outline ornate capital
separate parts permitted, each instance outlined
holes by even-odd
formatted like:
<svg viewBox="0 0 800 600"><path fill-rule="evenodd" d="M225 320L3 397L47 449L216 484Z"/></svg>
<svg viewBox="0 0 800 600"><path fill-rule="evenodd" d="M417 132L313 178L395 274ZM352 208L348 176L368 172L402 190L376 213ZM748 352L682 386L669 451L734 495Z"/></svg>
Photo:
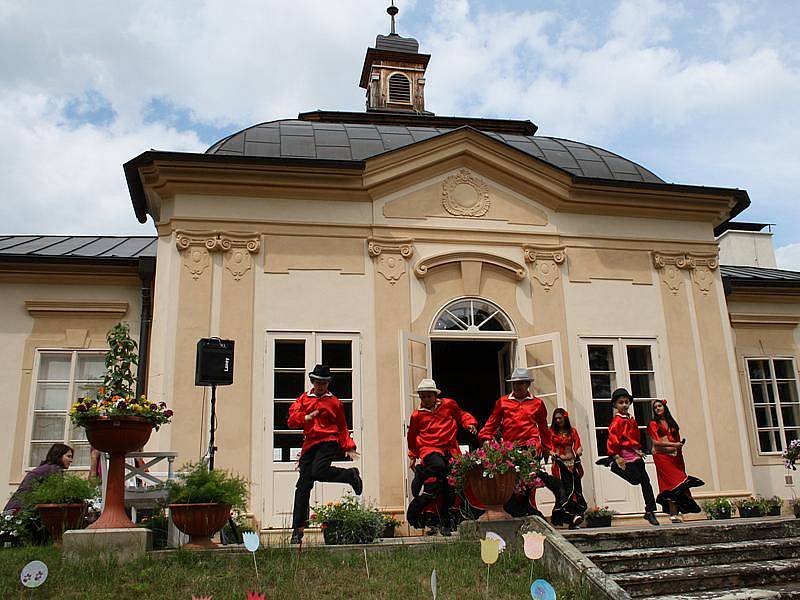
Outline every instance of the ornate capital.
<svg viewBox="0 0 800 600"><path fill-rule="evenodd" d="M530 276L543 286L545 293L550 291L560 275L560 265L565 262L566 256L564 247L541 246L524 245L523 250L525 261L530 264Z"/></svg>
<svg viewBox="0 0 800 600"><path fill-rule="evenodd" d="M474 175L468 169L460 169L457 174L447 177L442 183L442 205L448 213L455 216L480 217L487 213L491 204L488 186L485 181Z"/></svg>
<svg viewBox="0 0 800 600"><path fill-rule="evenodd" d="M176 234L176 245L179 251L184 254L184 265L190 272L193 279L198 280L211 264L210 252L225 251L224 266L238 282L252 267L252 254L258 253L260 249L260 236L255 233L208 231L188 231L178 230Z"/></svg>
<svg viewBox="0 0 800 600"><path fill-rule="evenodd" d="M712 271L718 268L718 255L714 253L669 253L653 252L653 262L656 269L662 270L661 279L673 295L677 295L683 280L680 270L686 270L690 271L692 279L700 291L705 295L709 294L714 278Z"/></svg>
<svg viewBox="0 0 800 600"><path fill-rule="evenodd" d="M375 261L376 267L376 271L380 274L392 285L396 283L406 271L406 259L410 258L413 253L412 239L368 238L368 253Z"/></svg>

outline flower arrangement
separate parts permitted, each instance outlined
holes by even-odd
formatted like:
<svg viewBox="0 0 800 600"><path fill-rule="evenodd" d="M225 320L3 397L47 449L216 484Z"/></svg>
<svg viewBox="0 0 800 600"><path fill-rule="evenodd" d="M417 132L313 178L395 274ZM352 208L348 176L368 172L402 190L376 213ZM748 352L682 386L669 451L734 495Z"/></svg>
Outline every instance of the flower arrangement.
<svg viewBox="0 0 800 600"><path fill-rule="evenodd" d="M401 525L401 522L391 514L383 514L383 522L385 527L397 527Z"/></svg>
<svg viewBox="0 0 800 600"><path fill-rule="evenodd" d="M703 501L701 505L704 511L710 519L726 519L731 518L731 514L733 509L733 504L726 498L719 497Z"/></svg>
<svg viewBox="0 0 800 600"><path fill-rule="evenodd" d="M785 468L788 469L797 470L796 464L800 457L800 439L795 439L790 442L787 448L783 451L782 456Z"/></svg>
<svg viewBox="0 0 800 600"><path fill-rule="evenodd" d="M26 520L22 513L12 514L7 513L0 518L0 547L11 547L21 545L28 536L28 532L26 528Z"/></svg>
<svg viewBox="0 0 800 600"><path fill-rule="evenodd" d="M590 508L585 511L584 515L586 519L600 519L605 518L612 517L617 514L617 511L611 509L607 506L599 507L601 506L595 506Z"/></svg>
<svg viewBox="0 0 800 600"><path fill-rule="evenodd" d="M75 425L84 426L90 421L99 417L139 416L150 421L156 430L162 425L169 422L174 412L163 402L155 403L150 401L143 395L135 397L135 378L132 372L133 366L138 365L137 344L130 336L128 323L118 323L108 333L106 337L109 349L105 357L106 372L102 386L97 389L96 397L79 398L72 406L69 413L72 421Z"/></svg>
<svg viewBox="0 0 800 600"><path fill-rule="evenodd" d="M386 525L385 516L376 508L360 504L354 496L348 494L340 502L329 502L323 505L313 506L309 522L321 527L327 544L360 544L373 542L383 531Z"/></svg>
<svg viewBox="0 0 800 600"><path fill-rule="evenodd" d="M463 490L466 484L467 473L476 468L482 469L482 477L492 478L512 471L516 473L516 491L522 491L534 487L543 487L543 483L538 476L541 464L533 445L505 442L498 442L493 440L484 443L481 447L471 452L451 458L451 470L447 481L458 490Z"/></svg>
<svg viewBox="0 0 800 600"><path fill-rule="evenodd" d="M761 510L764 504L762 499L755 497L751 496L751 497L735 500L734 504L737 508L752 509L756 509Z"/></svg>

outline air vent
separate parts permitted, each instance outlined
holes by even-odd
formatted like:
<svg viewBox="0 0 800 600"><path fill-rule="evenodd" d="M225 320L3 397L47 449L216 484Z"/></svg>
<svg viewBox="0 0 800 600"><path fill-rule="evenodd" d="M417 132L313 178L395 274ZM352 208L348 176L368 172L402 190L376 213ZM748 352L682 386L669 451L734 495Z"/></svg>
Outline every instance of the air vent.
<svg viewBox="0 0 800 600"><path fill-rule="evenodd" d="M411 104L411 97L410 82L408 78L401 74L395 74L389 77L389 102L394 103L398 103Z"/></svg>

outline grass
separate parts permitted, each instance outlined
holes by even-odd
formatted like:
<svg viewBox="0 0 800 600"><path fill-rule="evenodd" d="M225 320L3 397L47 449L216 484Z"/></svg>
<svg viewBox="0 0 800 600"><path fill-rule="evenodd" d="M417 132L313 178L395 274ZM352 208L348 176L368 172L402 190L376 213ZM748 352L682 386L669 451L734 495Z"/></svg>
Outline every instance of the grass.
<svg viewBox="0 0 800 600"><path fill-rule="evenodd" d="M76 562L62 561L61 551L53 547L30 547L0 550L0 598L112 599L116 600L179 599L191 600L191 596L213 596L214 600L245 599L248 589L265 593L269 600L321 599L431 599L430 580L432 568L437 568L438 599L479 600L486 598L486 565L481 562L479 542L456 541L428 548L412 550L402 548L368 554L370 578L366 573L363 553L305 549L297 565L298 551L284 548L258 550L257 557L260 580L256 580L252 556L248 554L196 553L185 551L151 554L122 565L96 557L88 557ZM530 598L530 562L520 550L503 554L490 570L490 597L497 600ZM42 560L49 566L49 577L42 587L34 590L24 590L18 577L22 568L30 560ZM538 564L533 563L533 576L554 582L559 600L588 600L588 593L551 580Z"/></svg>

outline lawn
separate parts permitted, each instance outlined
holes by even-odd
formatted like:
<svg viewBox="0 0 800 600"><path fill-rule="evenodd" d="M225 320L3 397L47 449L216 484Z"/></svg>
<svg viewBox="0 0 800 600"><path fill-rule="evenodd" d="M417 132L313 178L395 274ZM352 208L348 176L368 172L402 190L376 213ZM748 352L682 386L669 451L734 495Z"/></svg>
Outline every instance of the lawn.
<svg viewBox="0 0 800 600"><path fill-rule="evenodd" d="M285 548L259 550L257 557L260 580L256 579L252 556L248 554L175 552L152 554L124 564L106 563L98 557L89 557L77 562L62 562L61 550L53 547L30 547L0 550L0 598L115 599L164 599L191 600L191 596L213 596L214 600L245 599L248 589L263 592L268 600L323 599L431 599L430 578L433 567L437 569L438 599L476 600L485 599L486 567L481 561L479 542L455 541L422 549L399 549L369 554L369 578L361 552L329 552L322 549L304 550L298 563L298 551ZM490 597L494 599L530 598L530 562L521 551L504 553L490 569ZM51 571L45 585L35 590L24 590L18 578L22 567L31 560L43 560ZM576 599L588 600L588 594L555 581L559 600ZM534 563L533 577L549 579L542 568Z"/></svg>

